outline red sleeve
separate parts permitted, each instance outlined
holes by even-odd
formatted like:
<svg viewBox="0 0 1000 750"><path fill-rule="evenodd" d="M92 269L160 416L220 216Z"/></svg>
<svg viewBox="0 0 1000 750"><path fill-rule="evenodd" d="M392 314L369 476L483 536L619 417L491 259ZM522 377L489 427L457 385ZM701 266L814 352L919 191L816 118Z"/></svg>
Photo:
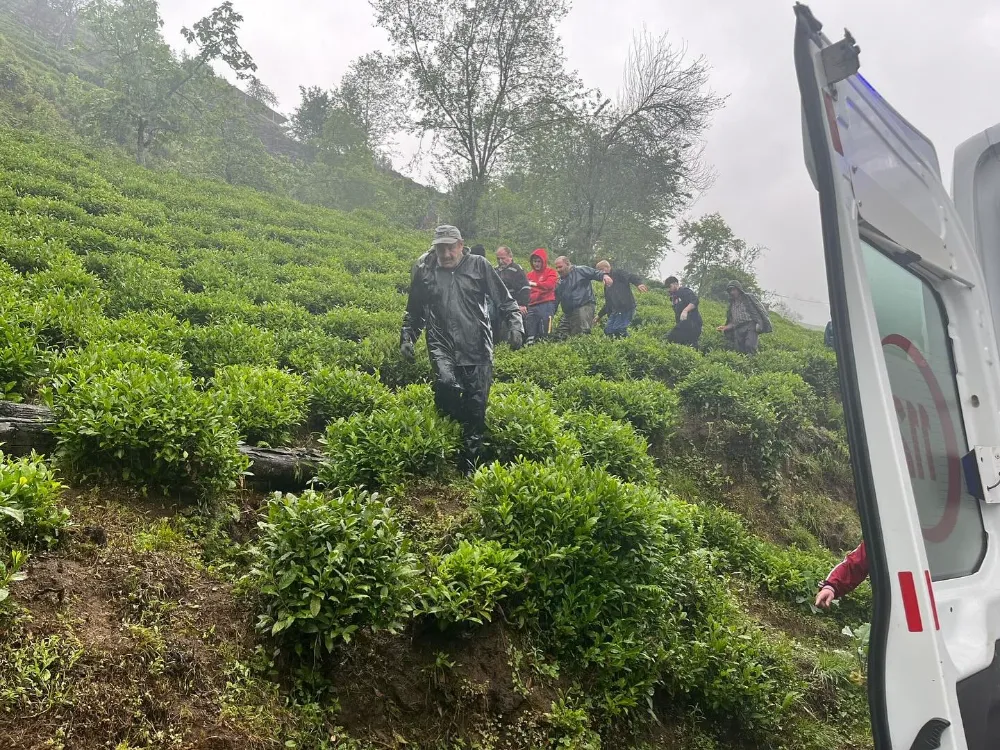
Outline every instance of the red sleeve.
<svg viewBox="0 0 1000 750"><path fill-rule="evenodd" d="M847 555L845 559L832 570L824 584L832 587L838 598L849 594L867 578L869 570L865 546L863 542L860 546Z"/></svg>
<svg viewBox="0 0 1000 750"><path fill-rule="evenodd" d="M546 269L537 282L537 288L546 292L552 291L555 289L558 279L557 273L552 269Z"/></svg>

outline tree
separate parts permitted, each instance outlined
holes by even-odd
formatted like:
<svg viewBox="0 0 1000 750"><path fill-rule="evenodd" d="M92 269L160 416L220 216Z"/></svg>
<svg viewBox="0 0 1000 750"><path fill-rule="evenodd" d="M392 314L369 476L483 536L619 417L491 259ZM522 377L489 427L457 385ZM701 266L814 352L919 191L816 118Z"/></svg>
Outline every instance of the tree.
<svg viewBox="0 0 1000 750"><path fill-rule="evenodd" d="M566 105L577 85L564 69L564 55L555 27L569 9L565 0L370 0L376 14L376 24L387 31L402 69L412 78L417 112L412 128L423 136L429 136L440 168L462 187L458 222L469 236L475 236L477 207L489 180L511 148L530 133L566 116Z"/></svg>
<svg viewBox="0 0 1000 750"><path fill-rule="evenodd" d="M307 87L299 86L301 102L292 115L290 129L293 137L304 143L310 143L316 140L323 132L324 126L334 106L334 96L329 92L324 90L317 86Z"/></svg>
<svg viewBox="0 0 1000 750"><path fill-rule="evenodd" d="M669 232L675 216L688 202L694 191L706 188L710 176L701 163L700 139L723 100L707 89L708 67L703 58L688 60L684 49L671 46L666 37L637 34L626 62L622 86L614 99L593 91L575 101L572 117L537 132L517 155L515 170L524 174L519 190L533 197L536 215L547 217L547 234L563 251L589 263L601 254L642 272L650 270L669 244Z"/></svg>
<svg viewBox="0 0 1000 750"><path fill-rule="evenodd" d="M245 92L248 97L270 108L278 107L278 99L275 93L256 76L250 76Z"/></svg>
<svg viewBox="0 0 1000 750"><path fill-rule="evenodd" d="M755 265L766 249L760 245L750 245L735 235L718 212L701 217L699 220L682 222L679 227L682 244L690 246L688 257L684 270L685 283L704 296L719 296L721 284L722 298L725 298L725 283L731 279L739 280L749 291L760 292L755 273Z"/></svg>
<svg viewBox="0 0 1000 750"><path fill-rule="evenodd" d="M374 52L362 56L352 62L334 94L337 104L347 112L364 133L369 150L374 154L387 155L395 145L392 137L408 124L409 92L402 79L400 65L398 61L380 52Z"/></svg>
<svg viewBox="0 0 1000 750"><path fill-rule="evenodd" d="M239 44L236 30L243 19L227 0L190 28L180 30L186 41L197 48L197 54L178 63L164 41L161 33L162 23L155 0L97 0L88 11L90 29L96 38L99 52L108 59L107 85L118 95L117 114L133 133L137 163L144 165L147 151L160 132L178 128L179 108L184 101L184 89L194 78L211 74L210 62L221 59L242 79L257 69L251 57Z"/></svg>

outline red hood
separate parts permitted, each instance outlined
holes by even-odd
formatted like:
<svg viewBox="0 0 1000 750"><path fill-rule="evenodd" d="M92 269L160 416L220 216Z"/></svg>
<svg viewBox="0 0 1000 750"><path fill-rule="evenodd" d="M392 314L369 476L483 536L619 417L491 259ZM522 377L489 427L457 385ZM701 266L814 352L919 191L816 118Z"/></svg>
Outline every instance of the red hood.
<svg viewBox="0 0 1000 750"><path fill-rule="evenodd" d="M543 248L537 248L531 255L529 259L529 263L531 258L533 258L537 256L541 258L543 262L542 270L548 269L547 255L547 251Z"/></svg>

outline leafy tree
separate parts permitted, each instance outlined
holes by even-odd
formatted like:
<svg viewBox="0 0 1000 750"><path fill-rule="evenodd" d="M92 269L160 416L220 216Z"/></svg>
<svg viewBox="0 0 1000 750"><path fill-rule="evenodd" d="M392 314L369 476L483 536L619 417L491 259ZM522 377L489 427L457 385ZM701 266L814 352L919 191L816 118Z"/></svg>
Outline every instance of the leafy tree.
<svg viewBox="0 0 1000 750"><path fill-rule="evenodd" d="M518 155L517 169L524 177L507 183L523 195L543 224L543 236L555 238L554 246L584 262L592 262L598 255L609 257L637 270L648 271L669 244L668 233L674 216L688 201L693 191L706 188L710 177L700 160L700 139L723 100L707 89L709 67L703 58L688 60L684 48L674 48L665 37L655 37L644 33L635 38L625 66L624 82L614 100L594 90L574 103L573 116L536 133Z"/></svg>
<svg viewBox="0 0 1000 750"><path fill-rule="evenodd" d="M394 145L392 137L408 124L407 112L409 101L408 90L400 76L400 62L378 51L361 56L351 63L335 93L337 105L345 111L365 135L366 145L373 154L384 154L392 150Z"/></svg>
<svg viewBox="0 0 1000 750"><path fill-rule="evenodd" d="M481 0L472 4L463 0L371 0L378 26L386 30L396 50L401 68L413 79L417 113L412 128L429 137L440 168L458 184L457 222L470 237L475 235L478 206L490 178L515 144L532 132L563 118L576 83L564 70L564 58L556 27L568 10L567 0Z"/></svg>
<svg viewBox="0 0 1000 750"><path fill-rule="evenodd" d="M161 32L162 24L155 0L97 0L88 11L91 30L97 41L97 49L107 60L107 84L118 96L117 112L121 125L130 129L138 164L145 165L147 151L161 132L178 128L181 104L194 105L184 94L185 87L198 76L211 75L210 62L222 60L241 78L247 78L256 68L252 58L239 44L237 29L243 19L228 0L189 28L180 30L186 41L197 48L197 54L178 63L163 39Z"/></svg>
<svg viewBox="0 0 1000 750"><path fill-rule="evenodd" d="M311 143L323 133L324 126L334 106L334 99L333 95L317 86L309 87L299 86L301 101L291 118L291 134L298 140L304 143Z"/></svg>
<svg viewBox="0 0 1000 750"><path fill-rule="evenodd" d="M699 294L720 299L726 299L725 286L730 279L738 280L750 291L761 292L755 274L755 265L766 249L760 245L751 245L736 236L721 215L717 212L693 221L685 221L680 224L679 231L682 243L690 248L684 271L686 285L698 290Z"/></svg>

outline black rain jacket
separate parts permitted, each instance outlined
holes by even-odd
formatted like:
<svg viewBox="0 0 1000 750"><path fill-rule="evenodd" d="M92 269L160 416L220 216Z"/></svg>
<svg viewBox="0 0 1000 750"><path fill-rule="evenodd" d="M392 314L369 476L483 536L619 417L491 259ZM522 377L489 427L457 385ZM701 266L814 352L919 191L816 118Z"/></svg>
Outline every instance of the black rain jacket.
<svg viewBox="0 0 1000 750"><path fill-rule="evenodd" d="M471 255L467 249L455 269L440 268L435 253L430 252L421 257L412 269L409 296L401 334L401 341L415 344L424 328L431 360L438 365L434 370L449 369L448 365L459 366L491 364L493 355L493 338L488 309L488 301L492 301L499 316L506 320L509 330L523 331L523 325L517 304L494 269L484 257Z"/></svg>
<svg viewBox="0 0 1000 750"><path fill-rule="evenodd" d="M566 277L560 277L556 287L556 298L565 313L579 308L587 304L596 304L596 298L591 284L595 281L603 281L606 276L603 272L588 266L574 265Z"/></svg>

